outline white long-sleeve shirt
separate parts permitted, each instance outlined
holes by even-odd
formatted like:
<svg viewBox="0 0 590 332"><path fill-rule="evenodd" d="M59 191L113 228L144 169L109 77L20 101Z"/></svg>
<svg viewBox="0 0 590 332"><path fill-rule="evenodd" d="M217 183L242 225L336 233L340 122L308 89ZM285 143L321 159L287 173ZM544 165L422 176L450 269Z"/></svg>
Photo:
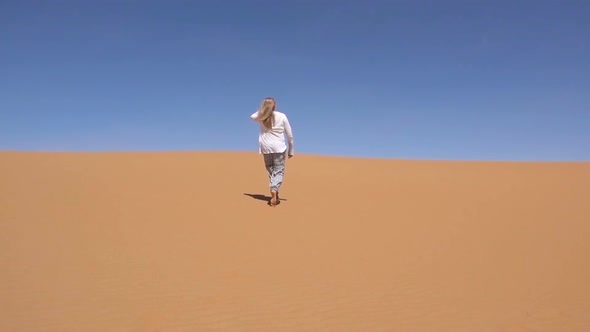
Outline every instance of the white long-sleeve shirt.
<svg viewBox="0 0 590 332"><path fill-rule="evenodd" d="M287 149L287 143L285 139L285 133L287 137L289 146L289 155L294 155L294 142L292 130L287 116L283 113L275 110L273 113L273 124L271 129L266 128L258 118L258 111L251 115L251 119L259 123L260 128L259 139L259 154L274 153L284 153Z"/></svg>

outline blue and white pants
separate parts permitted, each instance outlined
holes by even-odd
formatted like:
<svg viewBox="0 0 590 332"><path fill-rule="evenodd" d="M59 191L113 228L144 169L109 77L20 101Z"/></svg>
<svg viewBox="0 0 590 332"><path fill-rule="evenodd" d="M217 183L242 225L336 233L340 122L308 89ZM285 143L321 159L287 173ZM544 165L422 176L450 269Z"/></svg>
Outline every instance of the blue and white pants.
<svg viewBox="0 0 590 332"><path fill-rule="evenodd" d="M285 169L285 152L281 153L273 153L263 154L265 166L269 177L269 184L271 191L278 192L283 181Z"/></svg>

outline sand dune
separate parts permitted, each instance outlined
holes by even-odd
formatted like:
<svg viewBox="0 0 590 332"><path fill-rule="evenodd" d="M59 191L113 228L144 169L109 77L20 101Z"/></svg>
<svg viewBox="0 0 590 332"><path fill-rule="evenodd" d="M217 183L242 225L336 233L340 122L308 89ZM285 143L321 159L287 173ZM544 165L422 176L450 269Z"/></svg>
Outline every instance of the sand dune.
<svg viewBox="0 0 590 332"><path fill-rule="evenodd" d="M286 180L280 195L286 200L273 209L259 198L268 193L262 159L255 153L32 153L0 152L0 331L479 331L590 331L590 163L514 163L378 160L298 155L288 162Z"/></svg>

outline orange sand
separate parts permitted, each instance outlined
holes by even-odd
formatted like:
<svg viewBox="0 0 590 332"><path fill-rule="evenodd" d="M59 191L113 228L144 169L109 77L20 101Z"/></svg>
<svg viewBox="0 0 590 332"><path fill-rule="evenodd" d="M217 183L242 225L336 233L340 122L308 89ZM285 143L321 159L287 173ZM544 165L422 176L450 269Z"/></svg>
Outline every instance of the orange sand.
<svg viewBox="0 0 590 332"><path fill-rule="evenodd" d="M299 155L288 161L286 179L280 195L286 200L274 209L247 194L267 194L267 180L261 157L255 153L36 153L2 152L0 156L0 331L320 331L590 331L590 163L508 163L377 160Z"/></svg>

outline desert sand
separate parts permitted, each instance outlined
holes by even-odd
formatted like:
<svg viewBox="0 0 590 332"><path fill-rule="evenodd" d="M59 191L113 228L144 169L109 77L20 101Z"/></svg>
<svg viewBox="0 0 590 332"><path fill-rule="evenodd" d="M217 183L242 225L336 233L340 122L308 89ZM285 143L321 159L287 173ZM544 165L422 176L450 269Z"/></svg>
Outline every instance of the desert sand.
<svg viewBox="0 0 590 332"><path fill-rule="evenodd" d="M270 208L260 195L268 195L267 180L261 157L255 152L56 153L0 152L0 331L11 331L479 331L590 331L590 163L476 162L359 159L298 154L288 162L279 206Z"/></svg>

